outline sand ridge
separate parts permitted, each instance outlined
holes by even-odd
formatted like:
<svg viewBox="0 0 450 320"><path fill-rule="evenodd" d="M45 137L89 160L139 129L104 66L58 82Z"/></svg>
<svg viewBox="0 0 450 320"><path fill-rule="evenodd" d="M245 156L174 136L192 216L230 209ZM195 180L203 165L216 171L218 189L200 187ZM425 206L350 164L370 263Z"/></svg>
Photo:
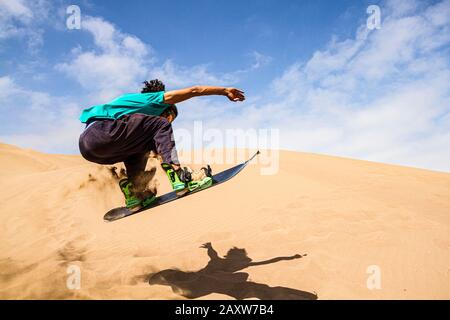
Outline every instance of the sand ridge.
<svg viewBox="0 0 450 320"><path fill-rule="evenodd" d="M122 204L123 199L110 166L101 166L89 163L79 156L49 155L0 143L0 187L2 191L0 205L0 299L197 299L274 298L291 299L312 298L316 293L319 299L407 299L450 298L450 174L412 168L313 154L282 151L280 155L280 171L274 175L261 176L258 164L252 164L231 181L193 196L111 223L105 223L102 218L105 211ZM73 264L81 269L81 288L75 291L67 288L68 269ZM381 289L368 290L369 266L377 266L381 273ZM170 187L162 171L158 168L156 175L159 193L169 191ZM228 167L224 165L213 167L216 172ZM212 251L202 245L211 243ZM148 167L158 164L152 160ZM121 166L117 165L115 171L120 172Z"/></svg>

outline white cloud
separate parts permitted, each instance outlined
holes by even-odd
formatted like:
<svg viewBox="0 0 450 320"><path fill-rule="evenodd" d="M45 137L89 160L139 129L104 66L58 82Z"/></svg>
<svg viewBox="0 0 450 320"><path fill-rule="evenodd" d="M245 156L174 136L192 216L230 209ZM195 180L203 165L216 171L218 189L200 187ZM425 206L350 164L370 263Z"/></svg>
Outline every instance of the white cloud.
<svg viewBox="0 0 450 320"><path fill-rule="evenodd" d="M424 16L429 19L430 19L434 26L447 26L450 20L450 1L446 0L439 3L426 9Z"/></svg>
<svg viewBox="0 0 450 320"><path fill-rule="evenodd" d="M18 85L9 76L0 77L0 119L2 119L2 126L3 132L0 136L0 141L24 147L50 152L57 150L60 152L77 153L78 148L77 141L79 134L81 133L82 127L78 120L79 110L78 104L71 99L57 96L52 96L47 93L43 92L28 90ZM6 126L12 122L16 124L13 131L4 131Z"/></svg>
<svg viewBox="0 0 450 320"><path fill-rule="evenodd" d="M298 62L287 68L285 72L272 82L272 91L256 103L246 104L240 112L231 112L225 102L202 101L201 108L194 109L195 120L204 120L204 128L252 128L271 127L280 129L281 148L330 154L446 171L450 171L450 89L450 66L447 51L450 41L447 31L450 25L450 16L446 14L450 6L449 0L425 7L406 1L389 1L382 9L382 29L368 32L363 25L358 29L354 38L337 41L335 37L323 50L317 51L307 62ZM180 122L184 126L189 126L188 122Z"/></svg>
<svg viewBox="0 0 450 320"><path fill-rule="evenodd" d="M379 161L450 171L450 149L443 147L450 144L450 128L448 123L437 120L450 111L450 69L448 56L439 50L441 46L450 44L450 38L442 35L450 20L440 17L428 18L438 12L448 10L450 2L445 1L429 7L423 12L414 10L417 6L399 1L391 1L382 11L385 17L382 28L360 38L361 30L355 38L331 44L324 50L316 52L303 68L299 63L293 66L274 82L274 86L283 88L285 95L278 105L292 113L291 119L286 123L280 122L274 124L288 129L282 135L285 147ZM323 139L323 131L334 132L336 136ZM295 128L310 128L309 132L298 133ZM303 115L294 115L297 111ZM394 6L395 12L389 11ZM265 112L263 106L260 111Z"/></svg>
<svg viewBox="0 0 450 320"><path fill-rule="evenodd" d="M43 32L42 24L46 22L48 17L51 6L49 5L48 0L0 0L0 41L6 39L15 38L17 39L21 38L25 39L30 53L36 53L43 44Z"/></svg>
<svg viewBox="0 0 450 320"><path fill-rule="evenodd" d="M232 73L220 75L215 75L208 70L208 65L197 65L190 67L186 67L175 64L172 60L167 60L162 66L153 68L150 73L156 78L161 79L171 87L181 87L199 84L209 84L213 83L219 85L228 85L237 82L238 78Z"/></svg>
<svg viewBox="0 0 450 320"><path fill-rule="evenodd" d="M267 65L272 61L272 57L268 56L256 51L253 51L248 55L254 60L251 65L245 68L236 70L226 73L219 74L211 72L209 69L210 65L208 64L196 65L188 67L178 65L171 60L167 60L159 67L154 67L151 71L152 76L161 79L167 79L167 83L175 87L183 87L192 85L207 84L212 84L226 86L238 83L243 75L261 68Z"/></svg>
<svg viewBox="0 0 450 320"><path fill-rule="evenodd" d="M57 65L57 69L74 79L91 92L93 100L102 101L107 101L117 95L130 90L134 91L139 83L144 79L148 71L149 65L152 61L151 48L137 38L127 34L123 33L112 24L100 18L94 17L84 17L82 23L82 28L92 34L97 48L93 50L84 51L80 48L73 51L73 56L69 61Z"/></svg>
<svg viewBox="0 0 450 320"><path fill-rule="evenodd" d="M269 92L253 99L249 98L245 104L231 104L224 97L210 98L205 97L184 103L180 107L181 116L175 124L176 128L190 128L194 120L204 120L204 128L258 128L271 127L281 129L281 148L329 154L450 171L450 99L450 64L447 52L450 45L450 0L442 1L432 5L418 1L386 1L382 9L382 28L368 32L364 24L358 28L354 38L339 40L334 36L326 47L314 53L309 60L296 62L272 82ZM81 84L91 95L91 100L100 103L126 91L135 91L143 80L157 77L165 81L170 88L198 84L230 85L238 82L241 75L263 67L271 62L271 58L258 52L252 52L254 62L249 67L223 74L212 73L209 64L182 67L169 59L157 67L156 59L151 47L137 38L121 31L114 25L100 18L84 17L81 28L93 36L95 49L74 48L70 59L58 65L58 69ZM0 138L23 145L50 151L65 151L69 144L74 152L80 127L77 119L80 108L74 99L51 96L43 92L28 91L18 86L7 76L0 80L0 100L17 102L10 108L21 108L20 96L31 102L27 110L43 116L25 120L32 130L22 133L4 134ZM17 6L8 11L9 22L27 18L27 10ZM54 108L54 104L68 106L61 109ZM17 1L13 4L29 4L24 1Z"/></svg>
<svg viewBox="0 0 450 320"><path fill-rule="evenodd" d="M266 65L271 61L271 57L267 56L255 51L251 55L255 62L248 68L218 75L209 71L209 64L196 65L187 67L179 65L169 59L157 66L155 55L151 47L136 37L122 32L113 24L101 18L85 16L82 21L82 30L89 32L93 37L96 49L86 50L79 48L74 48L70 59L63 63L58 64L56 68L75 80L91 92L92 100L101 101L107 100L127 91L135 91L143 80L153 78L158 78L164 81L168 88L181 87L198 84L207 84L228 85L238 82L241 74L246 73Z"/></svg>
<svg viewBox="0 0 450 320"><path fill-rule="evenodd" d="M402 0L394 1L390 0L385 2L385 7L383 11L387 11L389 14L389 18L391 18L395 19L415 14L419 9L420 11L421 4L419 1L415 0ZM382 13L384 17L386 15Z"/></svg>
<svg viewBox="0 0 450 320"><path fill-rule="evenodd" d="M3 99L16 92L17 89L16 89L15 85L10 77L6 76L2 77L0 77L0 99Z"/></svg>
<svg viewBox="0 0 450 320"><path fill-rule="evenodd" d="M0 3L0 8L1 8L13 16L18 17L24 17L31 18L32 16L32 11L26 6L22 0L1 0Z"/></svg>
<svg viewBox="0 0 450 320"><path fill-rule="evenodd" d="M44 151L77 152L77 139L82 126L77 119L82 108L87 106L86 99L91 104L105 102L124 92L134 92L141 85L141 81L150 78L159 77L167 82L169 86L182 86L201 83L220 83L224 85L237 81L236 75L232 73L219 76L212 74L208 69L208 65L200 65L189 67L180 66L168 60L159 67L155 67L155 59L152 48L135 36L122 32L113 24L101 18L95 17L83 16L82 23L82 29L92 35L95 48L85 49L79 46L72 49L70 56L66 61L55 65L56 69L62 72L79 83L89 94L88 98L58 97L42 92L33 91L19 86L9 77L0 78L0 102L15 114L39 114L39 117L22 116L17 119L20 124L13 133L4 131L0 138L4 141L22 146L34 148ZM266 63L268 58L260 54L254 54L258 67ZM17 14L27 14L26 8L17 6L13 8Z"/></svg>
<svg viewBox="0 0 450 320"><path fill-rule="evenodd" d="M263 54L257 51L253 51L251 54L255 61L251 66L250 69L253 70L258 69L265 66L271 62L272 61L272 57Z"/></svg>

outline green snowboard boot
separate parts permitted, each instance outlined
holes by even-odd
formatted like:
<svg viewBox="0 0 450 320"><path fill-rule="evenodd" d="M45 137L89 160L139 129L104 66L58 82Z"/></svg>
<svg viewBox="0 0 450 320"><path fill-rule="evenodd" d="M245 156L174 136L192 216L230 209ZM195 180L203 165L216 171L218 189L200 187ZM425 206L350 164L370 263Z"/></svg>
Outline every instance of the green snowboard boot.
<svg viewBox="0 0 450 320"><path fill-rule="evenodd" d="M203 176L203 178L195 178L198 180L192 180L188 182L188 188L190 192L207 188L211 186L213 182L212 176L212 172L211 168L208 164L207 167L202 167L200 171L199 171L201 176Z"/></svg>
<svg viewBox="0 0 450 320"><path fill-rule="evenodd" d="M121 179L119 183L120 188L125 197L125 203L127 208L132 211L136 211L149 205L156 199L155 195L150 192L146 193L144 192L139 195L133 190L133 184L127 179Z"/></svg>
<svg viewBox="0 0 450 320"><path fill-rule="evenodd" d="M188 188L190 192L191 192L198 189L198 190L206 188L211 186L213 181L211 177L205 177L205 178L199 181L190 181L188 184Z"/></svg>
<svg viewBox="0 0 450 320"><path fill-rule="evenodd" d="M200 180L192 181L192 172L186 167L182 168L177 171L174 170L171 165L166 163L162 163L162 166L168 177L174 191L180 196L192 191L206 188L212 185L212 180L211 169L209 165L205 168L201 168L205 171L204 177Z"/></svg>
<svg viewBox="0 0 450 320"><path fill-rule="evenodd" d="M171 184L173 190L179 195L181 195L189 191L187 188L187 184L185 181L186 177L182 175L181 169L179 171L181 172L179 172L175 171L171 165L167 163L161 163L162 167L166 174ZM181 174L180 178L179 173Z"/></svg>

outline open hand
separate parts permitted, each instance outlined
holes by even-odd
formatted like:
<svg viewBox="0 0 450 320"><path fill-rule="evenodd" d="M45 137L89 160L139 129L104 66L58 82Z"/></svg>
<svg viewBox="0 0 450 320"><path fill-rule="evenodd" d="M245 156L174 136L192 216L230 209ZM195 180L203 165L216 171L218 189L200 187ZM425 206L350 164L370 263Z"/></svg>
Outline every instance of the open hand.
<svg viewBox="0 0 450 320"><path fill-rule="evenodd" d="M228 97L230 101L235 101L233 102L239 101L243 101L245 100L244 91L240 90L236 88L233 88L229 87L231 88L226 88L225 93L226 91L226 96Z"/></svg>

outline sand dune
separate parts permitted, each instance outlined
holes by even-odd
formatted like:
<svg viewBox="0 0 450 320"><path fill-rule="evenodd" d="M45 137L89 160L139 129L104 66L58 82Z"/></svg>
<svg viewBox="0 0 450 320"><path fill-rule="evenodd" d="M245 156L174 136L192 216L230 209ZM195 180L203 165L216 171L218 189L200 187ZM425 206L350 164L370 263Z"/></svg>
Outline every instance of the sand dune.
<svg viewBox="0 0 450 320"><path fill-rule="evenodd" d="M199 299L268 298L291 299L314 298L316 293L319 299L450 299L450 174L327 156L283 151L280 155L280 171L275 175L261 176L259 164L252 164L231 181L187 198L111 223L103 222L103 214L111 208L122 204L122 197L110 168L88 163L79 156L49 155L0 143L0 299ZM73 264L81 269L81 287L77 290L67 289L68 269ZM367 283L371 265L380 270L379 289L368 290ZM169 185L159 168L157 176L161 193L169 190ZM209 242L219 256L210 258L207 249L199 246ZM215 172L227 166L216 166Z"/></svg>

